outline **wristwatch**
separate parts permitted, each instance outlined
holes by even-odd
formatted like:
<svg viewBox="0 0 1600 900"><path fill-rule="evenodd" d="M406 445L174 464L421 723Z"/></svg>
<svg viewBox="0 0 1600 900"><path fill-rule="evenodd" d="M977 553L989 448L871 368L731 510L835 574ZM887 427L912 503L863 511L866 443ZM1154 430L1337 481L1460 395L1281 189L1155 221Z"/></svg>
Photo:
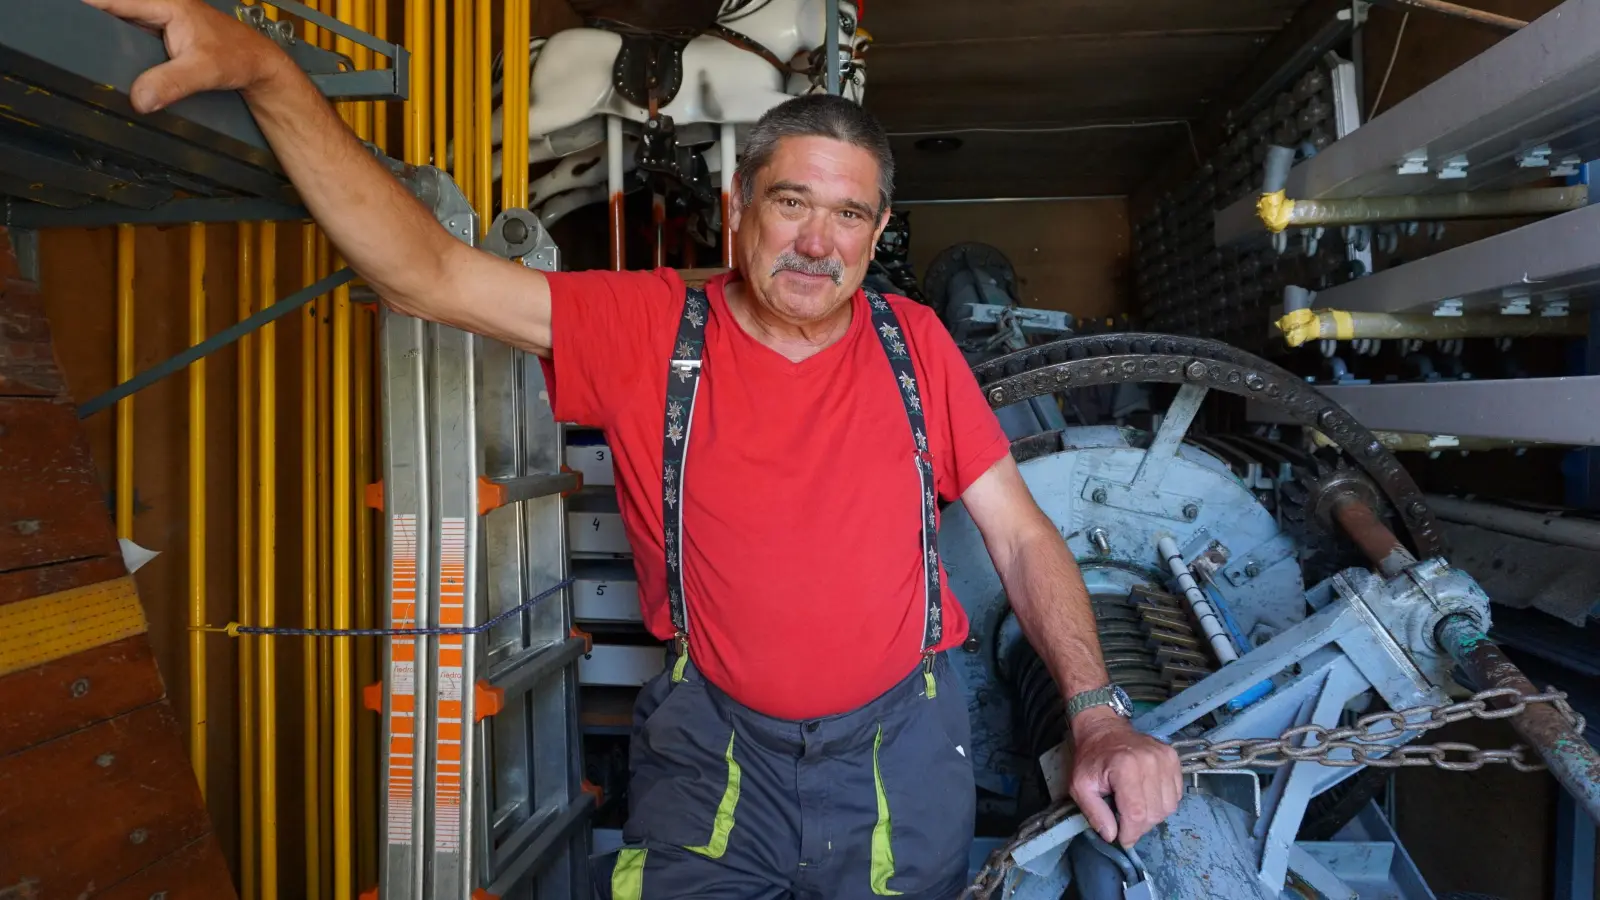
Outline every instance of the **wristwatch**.
<svg viewBox="0 0 1600 900"><path fill-rule="evenodd" d="M1081 712L1094 707L1104 705L1109 706L1119 715L1125 718L1132 718L1134 711L1131 700L1125 691L1118 685L1113 684L1081 692L1067 700L1066 709L1069 721Z"/></svg>

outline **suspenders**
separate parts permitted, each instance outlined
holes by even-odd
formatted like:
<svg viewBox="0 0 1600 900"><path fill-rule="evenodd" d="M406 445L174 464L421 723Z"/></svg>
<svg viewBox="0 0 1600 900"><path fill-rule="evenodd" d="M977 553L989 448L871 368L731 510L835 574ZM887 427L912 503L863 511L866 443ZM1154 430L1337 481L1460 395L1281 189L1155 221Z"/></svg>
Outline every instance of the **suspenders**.
<svg viewBox="0 0 1600 900"><path fill-rule="evenodd" d="M680 679L687 656L688 623L682 569L683 532L682 517L686 459L700 377L705 327L709 302L704 290L690 288L687 295L667 379L663 448L664 452L662 505L669 611L680 647L673 678ZM913 450L910 456L917 470L921 491L920 517L922 545L924 621L921 649L929 664L943 632L938 551L936 541L936 498L934 474L921 396L902 328L888 301L875 291L865 289L871 313L871 325L889 361L908 420ZM929 668L928 680L930 697L934 682Z"/></svg>

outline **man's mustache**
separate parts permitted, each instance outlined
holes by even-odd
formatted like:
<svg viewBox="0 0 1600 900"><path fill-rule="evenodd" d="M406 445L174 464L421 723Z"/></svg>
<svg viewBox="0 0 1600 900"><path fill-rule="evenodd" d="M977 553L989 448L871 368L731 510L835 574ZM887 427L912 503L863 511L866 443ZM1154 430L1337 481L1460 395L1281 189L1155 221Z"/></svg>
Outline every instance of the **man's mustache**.
<svg viewBox="0 0 1600 900"><path fill-rule="evenodd" d="M843 264L833 257L815 258L802 255L792 250L786 250L779 255L773 264L770 275L774 276L782 271L790 270L809 275L821 275L830 277L836 286L842 284Z"/></svg>

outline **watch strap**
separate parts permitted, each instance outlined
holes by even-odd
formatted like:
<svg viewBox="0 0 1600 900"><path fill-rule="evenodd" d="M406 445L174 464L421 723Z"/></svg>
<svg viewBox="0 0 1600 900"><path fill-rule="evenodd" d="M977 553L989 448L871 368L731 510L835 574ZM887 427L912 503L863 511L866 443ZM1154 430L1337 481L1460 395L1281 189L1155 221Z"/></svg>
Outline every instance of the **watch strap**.
<svg viewBox="0 0 1600 900"><path fill-rule="evenodd" d="M1114 706L1114 686L1109 685L1081 692L1071 697L1066 704L1066 712L1069 720L1085 710L1101 705Z"/></svg>

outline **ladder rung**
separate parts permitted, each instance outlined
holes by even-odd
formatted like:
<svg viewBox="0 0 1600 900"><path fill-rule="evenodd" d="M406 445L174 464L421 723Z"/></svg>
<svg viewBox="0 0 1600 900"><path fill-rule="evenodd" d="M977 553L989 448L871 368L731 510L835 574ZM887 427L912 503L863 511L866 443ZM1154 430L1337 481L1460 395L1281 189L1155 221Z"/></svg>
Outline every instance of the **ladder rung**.
<svg viewBox="0 0 1600 900"><path fill-rule="evenodd" d="M583 654L586 648L586 641L580 637L569 637L559 642L546 645L498 664L488 675L486 680L494 687L503 690L508 698L520 695L540 683L543 679L567 666Z"/></svg>
<svg viewBox="0 0 1600 900"><path fill-rule="evenodd" d="M568 470L555 473L543 473L507 479L493 480L480 478L477 493L479 514L484 515L493 510L513 503L556 494L568 495L581 488L583 481L580 473Z"/></svg>
<svg viewBox="0 0 1600 900"><path fill-rule="evenodd" d="M595 808L592 795L584 794L573 801L554 818L544 817L540 828L541 819L530 819L533 828L538 829L530 844L500 866L501 854L496 853L494 869L498 874L486 890L492 896L505 897L527 874L540 868L550 856L564 848L576 827L588 818Z"/></svg>

